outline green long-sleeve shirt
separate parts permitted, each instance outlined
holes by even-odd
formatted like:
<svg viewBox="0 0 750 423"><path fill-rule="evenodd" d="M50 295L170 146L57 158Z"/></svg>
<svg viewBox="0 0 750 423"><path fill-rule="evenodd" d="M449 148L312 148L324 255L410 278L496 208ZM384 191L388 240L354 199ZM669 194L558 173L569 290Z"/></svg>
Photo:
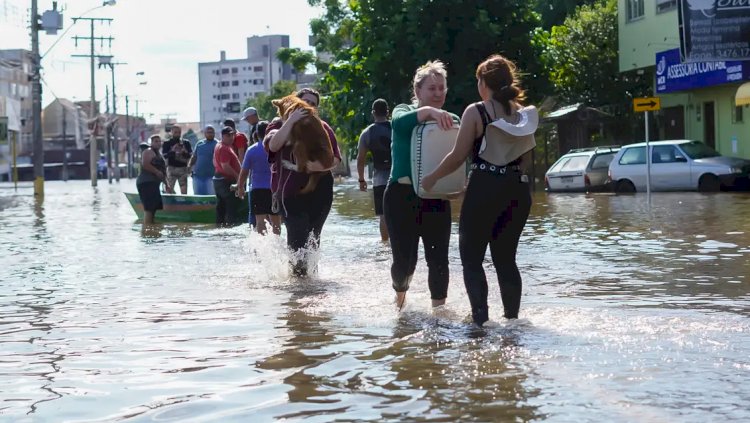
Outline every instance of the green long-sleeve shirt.
<svg viewBox="0 0 750 423"><path fill-rule="evenodd" d="M392 162L392 168L389 183L395 182L400 178L407 176L412 178L411 171L411 153L412 133L414 128L419 124L417 114L417 106L410 104L400 104L394 108L392 115L392 142L391 146ZM456 123L460 122L459 117L452 113L451 115Z"/></svg>

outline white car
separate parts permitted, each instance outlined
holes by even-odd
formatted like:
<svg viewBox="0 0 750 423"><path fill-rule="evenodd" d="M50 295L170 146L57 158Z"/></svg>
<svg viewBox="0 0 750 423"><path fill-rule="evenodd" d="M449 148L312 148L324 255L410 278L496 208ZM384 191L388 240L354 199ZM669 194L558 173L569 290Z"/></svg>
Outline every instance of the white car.
<svg viewBox="0 0 750 423"><path fill-rule="evenodd" d="M750 160L723 156L702 142L693 140L652 141L649 146L651 151L651 190L656 191L677 191L694 190L710 192L733 188L747 188L750 169ZM611 163L609 169L609 178L615 192L645 192L647 171L645 142L623 146Z"/></svg>
<svg viewBox="0 0 750 423"><path fill-rule="evenodd" d="M605 147L596 147L572 150L558 159L545 174L545 184L548 192L576 192L599 191L608 189L608 173L609 165L620 146L607 146Z"/></svg>

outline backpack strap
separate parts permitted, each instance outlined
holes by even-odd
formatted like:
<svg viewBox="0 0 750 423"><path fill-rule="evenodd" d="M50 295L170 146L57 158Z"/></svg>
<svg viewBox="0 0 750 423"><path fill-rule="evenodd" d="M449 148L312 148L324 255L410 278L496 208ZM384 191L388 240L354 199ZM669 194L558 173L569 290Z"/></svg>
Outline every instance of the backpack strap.
<svg viewBox="0 0 750 423"><path fill-rule="evenodd" d="M475 103L476 107L480 114L483 124L483 130L482 136L483 138L486 133L486 128L492 121L492 120L486 109L482 101Z"/></svg>

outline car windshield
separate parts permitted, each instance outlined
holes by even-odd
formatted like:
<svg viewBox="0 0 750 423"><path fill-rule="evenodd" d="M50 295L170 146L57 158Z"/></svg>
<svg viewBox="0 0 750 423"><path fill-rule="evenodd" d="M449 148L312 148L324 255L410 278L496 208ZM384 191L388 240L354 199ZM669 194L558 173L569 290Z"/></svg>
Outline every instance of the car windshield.
<svg viewBox="0 0 750 423"><path fill-rule="evenodd" d="M584 170L588 164L589 160L590 160L590 156L574 156L561 167L560 171L577 171Z"/></svg>
<svg viewBox="0 0 750 423"><path fill-rule="evenodd" d="M692 141L690 142L679 145L682 150L692 159L699 159L713 157L717 157L721 155L713 149L702 142L698 141Z"/></svg>
<svg viewBox="0 0 750 423"><path fill-rule="evenodd" d="M567 163L570 159L571 158L567 157L564 156L558 160L549 170L548 172L552 173L560 171L561 167Z"/></svg>

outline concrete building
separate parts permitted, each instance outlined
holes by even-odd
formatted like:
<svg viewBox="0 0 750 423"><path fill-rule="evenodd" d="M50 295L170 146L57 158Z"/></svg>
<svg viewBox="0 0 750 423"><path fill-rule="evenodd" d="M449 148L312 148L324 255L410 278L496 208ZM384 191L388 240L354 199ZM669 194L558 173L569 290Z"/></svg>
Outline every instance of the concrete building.
<svg viewBox="0 0 750 423"><path fill-rule="evenodd" d="M280 80L293 80L293 75L291 67L280 62L276 57L276 53L280 48L289 47L289 35L270 35L268 36L255 36L247 38L247 57L239 59L227 59L226 53L222 51L218 62L198 63L199 78L200 127L210 124L218 126L224 119L231 118L238 120L247 100L261 93L269 93L274 83ZM246 124L238 126L240 130L247 130Z"/></svg>
<svg viewBox="0 0 750 423"><path fill-rule="evenodd" d="M30 155L33 149L31 117L32 117L32 90L30 78L32 67L31 51L21 49L11 49L9 50L0 50L0 99L4 104L6 99L10 99L13 104L20 103L20 111L14 111L21 118L21 129L17 141L18 155Z"/></svg>
<svg viewBox="0 0 750 423"><path fill-rule="evenodd" d="M742 83L750 79L750 61L740 62L702 62L686 64L680 62L680 43L677 2L682 0L618 0L619 66L621 72L634 70L654 77L653 95L660 97L662 110L654 113L659 139L694 139L703 141L725 155L750 158L750 108L735 105L735 94Z"/></svg>

